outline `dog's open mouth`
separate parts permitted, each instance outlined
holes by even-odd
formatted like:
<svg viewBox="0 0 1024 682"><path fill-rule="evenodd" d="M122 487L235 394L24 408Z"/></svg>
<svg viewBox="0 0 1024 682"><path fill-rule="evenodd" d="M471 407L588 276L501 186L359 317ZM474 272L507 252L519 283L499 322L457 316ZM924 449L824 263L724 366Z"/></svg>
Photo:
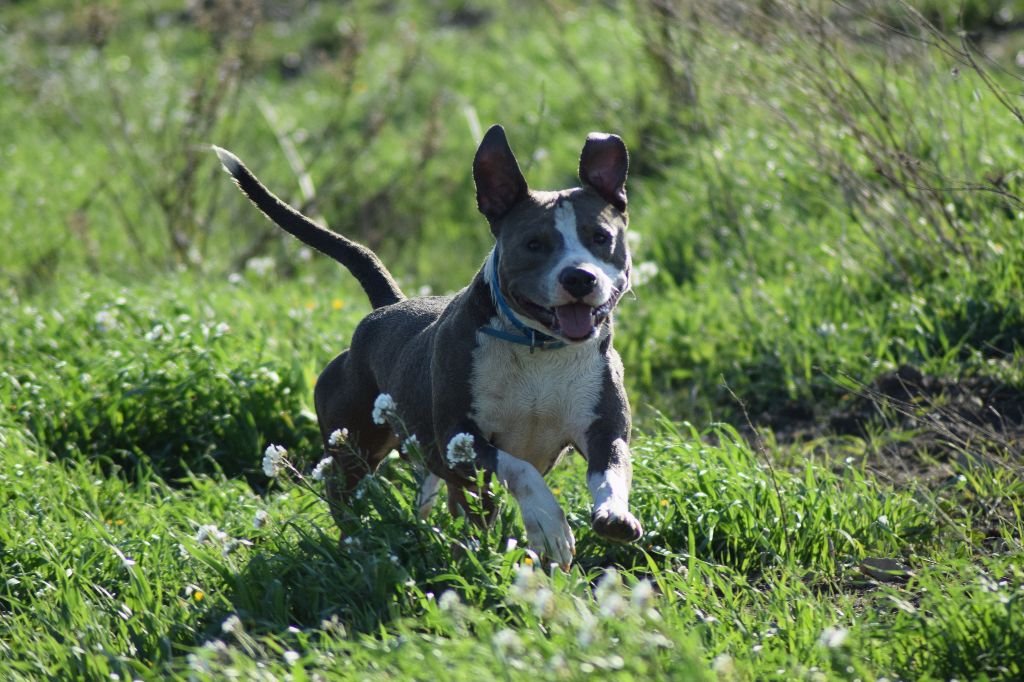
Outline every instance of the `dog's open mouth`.
<svg viewBox="0 0 1024 682"><path fill-rule="evenodd" d="M516 301L532 318L546 327L555 334L571 341L583 341L592 337L610 313L618 297L616 295L600 306L594 307L582 302L575 302L553 307L543 307L523 297L514 296Z"/></svg>

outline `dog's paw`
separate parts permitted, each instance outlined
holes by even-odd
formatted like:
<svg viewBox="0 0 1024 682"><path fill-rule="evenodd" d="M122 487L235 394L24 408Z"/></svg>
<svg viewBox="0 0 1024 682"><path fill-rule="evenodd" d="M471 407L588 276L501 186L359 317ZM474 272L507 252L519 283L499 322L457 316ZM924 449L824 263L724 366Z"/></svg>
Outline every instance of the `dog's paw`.
<svg viewBox="0 0 1024 682"><path fill-rule="evenodd" d="M595 509L592 515L592 527L594 531L606 539L623 543L630 543L639 540L644 533L641 524L628 510L615 508L609 504Z"/></svg>
<svg viewBox="0 0 1024 682"><path fill-rule="evenodd" d="M527 535L529 549L551 562L556 563L564 569L568 569L576 552L575 539L564 512L558 505L552 495L550 499L541 504L521 505L521 512Z"/></svg>

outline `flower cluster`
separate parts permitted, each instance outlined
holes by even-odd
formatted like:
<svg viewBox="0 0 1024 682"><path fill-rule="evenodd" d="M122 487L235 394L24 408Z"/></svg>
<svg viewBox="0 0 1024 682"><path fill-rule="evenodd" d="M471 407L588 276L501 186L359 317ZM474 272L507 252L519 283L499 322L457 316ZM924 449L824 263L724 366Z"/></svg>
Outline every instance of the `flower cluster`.
<svg viewBox="0 0 1024 682"><path fill-rule="evenodd" d="M328 439L328 443L331 448L341 448L347 441L349 433L347 428L333 430Z"/></svg>
<svg viewBox="0 0 1024 682"><path fill-rule="evenodd" d="M401 443L400 448L402 453L408 455L418 452L421 446L419 441L415 434L412 434Z"/></svg>
<svg viewBox="0 0 1024 682"><path fill-rule="evenodd" d="M471 434L465 433L457 433L449 442L447 446L447 461L452 467L463 463L471 463L475 461L474 438Z"/></svg>
<svg viewBox="0 0 1024 682"><path fill-rule="evenodd" d="M313 470L310 477L315 481L321 481L323 480L327 470L333 464L333 458L329 456L320 460L320 461Z"/></svg>
<svg viewBox="0 0 1024 682"><path fill-rule="evenodd" d="M265 475L271 478L277 477L283 465L284 458L287 454L286 449L278 445L270 444L265 450L262 464Z"/></svg>
<svg viewBox="0 0 1024 682"><path fill-rule="evenodd" d="M384 425L397 418L397 407L392 397L389 394L383 393L376 398L372 415L374 423Z"/></svg>

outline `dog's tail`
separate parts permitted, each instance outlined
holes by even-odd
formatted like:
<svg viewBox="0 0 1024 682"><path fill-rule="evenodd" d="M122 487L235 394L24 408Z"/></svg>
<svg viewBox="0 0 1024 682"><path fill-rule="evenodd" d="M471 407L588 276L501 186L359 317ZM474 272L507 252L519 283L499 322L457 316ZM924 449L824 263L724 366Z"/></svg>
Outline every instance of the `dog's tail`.
<svg viewBox="0 0 1024 682"><path fill-rule="evenodd" d="M392 304L405 298L397 283L376 254L369 249L315 223L271 193L233 153L216 146L212 146L224 168L232 177L241 190L263 213L279 226L309 246L331 257L346 267L359 282L367 294L374 309Z"/></svg>

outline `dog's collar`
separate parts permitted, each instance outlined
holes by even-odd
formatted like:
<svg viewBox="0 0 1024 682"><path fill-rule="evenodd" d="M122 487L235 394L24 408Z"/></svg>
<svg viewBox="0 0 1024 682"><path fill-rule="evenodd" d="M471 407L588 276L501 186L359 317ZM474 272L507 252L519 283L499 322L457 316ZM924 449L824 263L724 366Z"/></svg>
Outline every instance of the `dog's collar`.
<svg viewBox="0 0 1024 682"><path fill-rule="evenodd" d="M533 350L552 350L565 347L567 343L529 327L520 321L505 299L500 290L498 279L498 266L499 258L497 244L492 255L490 284L491 294L500 315L507 320L518 330L518 334L486 326L479 327L479 331L487 335L513 343L526 346Z"/></svg>

